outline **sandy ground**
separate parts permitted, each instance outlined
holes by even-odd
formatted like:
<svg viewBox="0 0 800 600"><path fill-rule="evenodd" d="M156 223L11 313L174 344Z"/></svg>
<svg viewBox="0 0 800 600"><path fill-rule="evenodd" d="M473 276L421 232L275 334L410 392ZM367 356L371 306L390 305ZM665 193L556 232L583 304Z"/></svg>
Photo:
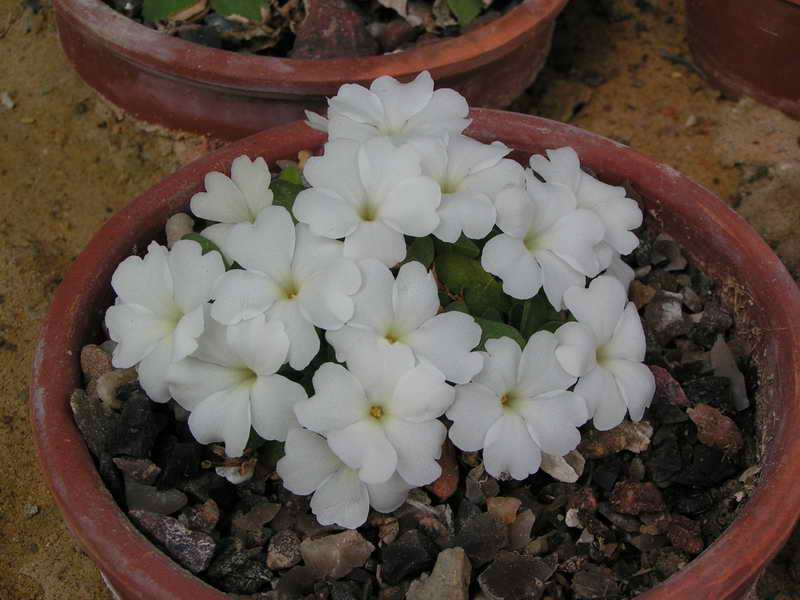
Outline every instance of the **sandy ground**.
<svg viewBox="0 0 800 600"><path fill-rule="evenodd" d="M59 48L52 12L46 0L38 14L14 0L0 0L0 93L7 92L15 104L13 110L0 105L0 362L0 599L110 599L97 570L70 537L40 475L30 436L27 400L31 359L38 331L52 295L68 265L108 216L166 174L204 152L208 141L197 136L176 136L146 129L109 109L73 72ZM721 98L691 67L685 39L682 2L675 0L574 0L559 22L553 54L540 79L513 108L568 122L616 139L679 169L724 198L768 240L796 278L800 270L800 124L748 100L735 102ZM785 574L792 552L789 548L771 566L759 585L759 598L789 600L800 597L800 588Z"/></svg>

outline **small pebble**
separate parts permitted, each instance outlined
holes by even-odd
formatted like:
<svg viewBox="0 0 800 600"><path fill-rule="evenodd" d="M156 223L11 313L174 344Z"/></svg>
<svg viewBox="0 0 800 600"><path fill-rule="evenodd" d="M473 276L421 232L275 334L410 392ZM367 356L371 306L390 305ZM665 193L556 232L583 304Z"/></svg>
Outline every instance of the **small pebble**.
<svg viewBox="0 0 800 600"><path fill-rule="evenodd" d="M667 536L672 544L676 547L693 555L699 554L705 547L701 533L701 528L699 523L681 515L674 515L671 520L667 530Z"/></svg>
<svg viewBox="0 0 800 600"><path fill-rule="evenodd" d="M169 555L179 563L192 572L197 573L204 571L210 563L216 547L214 540L207 533L191 531L174 518L144 511L133 510L128 513L133 519L144 531L161 544Z"/></svg>
<svg viewBox="0 0 800 600"><path fill-rule="evenodd" d="M323 575L336 579L346 576L355 568L362 567L376 548L355 530L349 530L338 534L327 536L313 540L304 540L300 546L301 555L306 565L316 570Z"/></svg>
<svg viewBox="0 0 800 600"><path fill-rule="evenodd" d="M129 510L137 510L164 515L170 515L177 512L187 505L188 501L186 494L176 489L159 490L156 487L142 484L129 477L125 477L125 491L126 503Z"/></svg>
<svg viewBox="0 0 800 600"><path fill-rule="evenodd" d="M300 540L296 533L290 530L285 530L275 534L270 540L267 555L267 567L274 570L285 569L292 567L299 563L302 558L300 551Z"/></svg>
<svg viewBox="0 0 800 600"><path fill-rule="evenodd" d="M383 581L391 585L397 584L405 578L429 569L433 565L437 555L437 549L431 540L418 530L411 530L404 533L394 542L383 547L381 552Z"/></svg>
<svg viewBox="0 0 800 600"><path fill-rule="evenodd" d="M488 513L507 525L511 525L516 519L518 509L520 508L521 503L520 499L508 497L493 497L486 500L487 508Z"/></svg>
<svg viewBox="0 0 800 600"><path fill-rule="evenodd" d="M633 482L619 482L614 487L610 496L610 505L617 512L630 515L637 515L644 512L657 512L665 510L666 506L660 491L652 482L643 483Z"/></svg>
<svg viewBox="0 0 800 600"><path fill-rule="evenodd" d="M165 230L168 248L172 248L175 243L183 238L187 234L192 233L194 229L194 221L191 216L186 213L180 212L173 215L167 219L165 226Z"/></svg>
<svg viewBox="0 0 800 600"><path fill-rule="evenodd" d="M468 600L468 593L471 580L471 564L462 548L456 547L443 550L439 553L434 567L430 576L424 576L420 579L411 583L405 599L410 600Z"/></svg>
<svg viewBox="0 0 800 600"><path fill-rule="evenodd" d="M489 567L477 578L481 590L489 600L539 600L546 584L556 569L543 559L537 557L521 555L511 552L501 552Z"/></svg>
<svg viewBox="0 0 800 600"><path fill-rule="evenodd" d="M113 370L111 355L97 345L91 344L85 346L81 349L80 358L81 369L84 375L88 380L95 379Z"/></svg>
<svg viewBox="0 0 800 600"><path fill-rule="evenodd" d="M478 568L493 560L499 551L507 546L508 542L507 526L495 517L487 513L481 513L466 521L454 539L455 545L462 547L470 558L473 567Z"/></svg>
<svg viewBox="0 0 800 600"><path fill-rule="evenodd" d="M512 550L520 550L526 547L530 540L531 532L536 519L535 515L531 509L525 509L518 514L515 520L510 526L508 530L508 547Z"/></svg>
<svg viewBox="0 0 800 600"><path fill-rule="evenodd" d="M736 452L741 449L744 443L743 437L738 427L732 419L724 415L717 409L705 404L698 404L693 408L688 408L687 413L698 429L698 440L705 445L717 448L726 452Z"/></svg>
<svg viewBox="0 0 800 600"><path fill-rule="evenodd" d="M121 408L121 403L118 397L117 392L121 386L138 380L138 374L135 368L132 367L127 369L115 369L100 375L97 379L96 388L96 392L101 401L109 407L116 410Z"/></svg>
<svg viewBox="0 0 800 600"><path fill-rule="evenodd" d="M441 457L438 462L442 470L438 479L424 488L442 501L446 501L455 493L458 488L459 480L459 470L453 445L448 438L443 445Z"/></svg>

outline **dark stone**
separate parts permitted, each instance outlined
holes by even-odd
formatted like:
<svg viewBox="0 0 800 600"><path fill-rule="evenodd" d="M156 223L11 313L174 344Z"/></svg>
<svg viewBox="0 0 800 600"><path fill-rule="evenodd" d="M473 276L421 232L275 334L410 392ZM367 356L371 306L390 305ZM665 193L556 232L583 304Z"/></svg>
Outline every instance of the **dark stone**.
<svg viewBox="0 0 800 600"><path fill-rule="evenodd" d="M465 495L468 500L475 504L480 504L484 503L487 497L493 497L498 495L500 490L497 480L486 472L483 465L478 465L469 471L466 480L466 488Z"/></svg>
<svg viewBox="0 0 800 600"><path fill-rule="evenodd" d="M334 58L344 58L375 55L378 49L376 40L371 36L366 26L365 17L356 5L348 0L307 0L305 4L306 8L306 17L297 29L294 45L289 54L291 58L317 59Z"/></svg>
<svg viewBox="0 0 800 600"><path fill-rule="evenodd" d="M407 20L403 18L398 18L388 22L381 32L379 38L379 42L383 52L391 52L405 44L413 41L421 33L421 28L415 27L409 24Z"/></svg>
<svg viewBox="0 0 800 600"><path fill-rule="evenodd" d="M673 500L673 510L686 516L695 517L699 516L710 510L714 504L714 500L708 492L694 493L689 493L685 492L677 495Z"/></svg>
<svg viewBox="0 0 800 600"><path fill-rule="evenodd" d="M249 560L243 565L233 572L229 574L221 581L220 586L224 591L239 594L253 594L257 592L272 581L274 577L270 570L258 560Z"/></svg>
<svg viewBox="0 0 800 600"><path fill-rule="evenodd" d="M458 506L455 519L455 524L456 532L460 532L465 523L469 522L472 518L482 513L481 509L464 497L461 501Z"/></svg>
<svg viewBox="0 0 800 600"><path fill-rule="evenodd" d="M665 578L669 577L679 571L689 562L689 558L685 554L669 549L661 549L654 552L655 559L654 565L658 572Z"/></svg>
<svg viewBox="0 0 800 600"><path fill-rule="evenodd" d="M675 437L671 437L664 440L650 452L650 456L646 461L647 468L651 475L652 482L660 486L665 485L672 481L675 476L680 473L683 468L683 461L681 457L678 441ZM661 427L662 431L666 428Z"/></svg>
<svg viewBox="0 0 800 600"><path fill-rule="evenodd" d="M705 305L702 315L698 323L694 324L689 335L692 340L707 349L712 347L718 335L723 334L733 326L733 320L729 312L720 305L718 301L714 300L709 300Z"/></svg>
<svg viewBox="0 0 800 600"><path fill-rule="evenodd" d="M228 482L223 478L219 476L212 470L203 471L199 476L190 479L177 482L176 487L197 499L203 502L211 498L216 491L222 488L228 488Z"/></svg>
<svg viewBox="0 0 800 600"><path fill-rule="evenodd" d="M709 488L717 485L735 476L738 471L737 467L726 459L725 454L717 449L699 444L693 447L691 461L671 479L676 483L704 488Z"/></svg>
<svg viewBox="0 0 800 600"><path fill-rule="evenodd" d="M214 540L208 534L189 530L176 519L171 517L143 511L131 510L129 514L137 525L152 539L160 543L168 555L193 573L203 572L210 564L216 547Z"/></svg>
<svg viewBox="0 0 800 600"><path fill-rule="evenodd" d="M362 592L360 586L356 583L352 581L335 581L331 587L331 600L362 600Z"/></svg>
<svg viewBox="0 0 800 600"><path fill-rule="evenodd" d="M253 550L246 551L242 542L239 538L225 538L219 544L220 550L214 558L208 568L207 575L213 579L221 579L243 566L250 559L253 554Z"/></svg>
<svg viewBox="0 0 800 600"><path fill-rule="evenodd" d="M222 36L216 28L209 26L205 26L190 24L184 24L177 30L177 34L181 39L213 48L222 49Z"/></svg>
<svg viewBox="0 0 800 600"><path fill-rule="evenodd" d="M689 400L692 405L701 404L706 404L726 412L734 407L731 395L731 383L729 379L724 377L710 376L706 376L688 382L684 384L683 388Z"/></svg>
<svg viewBox="0 0 800 600"><path fill-rule="evenodd" d="M139 17L141 15L143 4L143 0L112 0L112 5L114 9L131 18Z"/></svg>
<svg viewBox="0 0 800 600"><path fill-rule="evenodd" d="M70 404L76 424L87 446L92 454L98 459L107 450L112 433L116 430L119 415L109 408L97 398L90 400L84 390L75 390L70 398Z"/></svg>
<svg viewBox="0 0 800 600"><path fill-rule="evenodd" d="M598 512L614 526L626 532L634 533L639 531L641 524L638 518L630 515L626 515L613 511L607 503L600 503L598 506Z"/></svg>
<svg viewBox="0 0 800 600"><path fill-rule="evenodd" d="M504 524L488 513L481 513L466 521L455 537L454 544L463 548L469 557L474 568L478 568L494 559L498 552L508 544L507 528Z"/></svg>
<svg viewBox="0 0 800 600"><path fill-rule="evenodd" d="M160 443L156 453L155 460L162 468L162 473L159 485L163 487L174 487L180 480L190 479L198 475L201 471L201 465L204 455L204 447L193 440L181 443L175 436L169 436L163 444Z"/></svg>
<svg viewBox="0 0 800 600"><path fill-rule="evenodd" d="M541 597L544 590L546 581L552 576L555 570L551 565L541 558L522 555L505 551L500 553L490 566L478 577L478 582L483 593L491 600L537 600Z"/></svg>
<svg viewBox="0 0 800 600"><path fill-rule="evenodd" d="M667 536L672 544L678 549L683 550L692 555L697 555L704 549L705 545L701 533L701 528L698 523L688 518L681 515L673 515L669 524L667 531Z"/></svg>
<svg viewBox="0 0 800 600"><path fill-rule="evenodd" d="M620 456L613 455L604 459L596 461L594 469L592 472L592 481L601 488L606 491L610 491L614 486L618 479L622 470L623 465Z"/></svg>
<svg viewBox="0 0 800 600"><path fill-rule="evenodd" d="M162 471L160 467L150 460L146 458L136 458L118 457L113 459L114 464L131 479L145 485L154 485Z"/></svg>
<svg viewBox="0 0 800 600"><path fill-rule="evenodd" d="M383 547L381 552L382 562L382 577L384 581L391 585L397 584L404 579L430 569L434 564L439 551L430 539L418 530L411 530L401 535L397 540Z"/></svg>
<svg viewBox="0 0 800 600"><path fill-rule="evenodd" d="M122 409L119 420L109 440L109 452L115 456L124 455L139 458L147 458L159 434L167 424L168 419L165 414L154 412L151 401L136 383L121 386L118 391L118 396L122 401Z"/></svg>
<svg viewBox="0 0 800 600"><path fill-rule="evenodd" d="M271 569L286 569L296 565L301 561L300 544L300 540L296 533L290 530L284 530L277 533L270 538L267 557L267 566Z"/></svg>
<svg viewBox="0 0 800 600"><path fill-rule="evenodd" d="M682 301L680 294L660 290L649 304L644 309L644 321L645 329L651 331L660 345L664 346L676 337L688 334L692 327L691 321L683 314Z"/></svg>
<svg viewBox="0 0 800 600"><path fill-rule="evenodd" d="M619 589L614 572L607 568L592 565L576 573L573 577L571 586L576 599L583 600L613 598L619 593Z"/></svg>
<svg viewBox="0 0 800 600"><path fill-rule="evenodd" d="M235 513L231 522L231 535L241 538L247 548L264 545L269 538L269 533L265 529L265 525L271 521L279 512L281 505L270 502L264 498L260 498L249 510L245 511L240 510Z"/></svg>
<svg viewBox="0 0 800 600"><path fill-rule="evenodd" d="M182 509L188 502L187 495L176 489L160 490L153 486L145 485L130 478L125 478L125 497L128 510L138 510L165 515L170 515Z"/></svg>
<svg viewBox="0 0 800 600"><path fill-rule="evenodd" d="M635 515L645 512L659 512L667 509L659 489L651 482L640 483L636 482L620 482L615 485L610 496L610 505L613 510L622 514Z"/></svg>
<svg viewBox="0 0 800 600"><path fill-rule="evenodd" d="M306 595L314 592L314 583L320 579L320 573L316 570L312 568L304 566L296 566L285 573L279 580L275 589L279 600L292 600L304 598Z"/></svg>
<svg viewBox="0 0 800 600"><path fill-rule="evenodd" d="M104 453L99 458L97 468L101 478L109 491L118 503L121 503L125 495L123 480L116 467L110 454Z"/></svg>

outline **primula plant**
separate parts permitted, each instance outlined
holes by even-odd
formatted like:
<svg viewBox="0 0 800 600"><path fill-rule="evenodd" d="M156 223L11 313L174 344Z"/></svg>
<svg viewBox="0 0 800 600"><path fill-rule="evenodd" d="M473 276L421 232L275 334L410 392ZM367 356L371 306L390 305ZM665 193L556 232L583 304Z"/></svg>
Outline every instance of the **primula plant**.
<svg viewBox="0 0 800 600"><path fill-rule="evenodd" d="M442 474L438 460L447 436L461 451L482 451L485 470L494 477L524 479L576 449L584 423L606 431L629 417L638 422L654 395L654 377L643 363L646 342L639 317L626 292L634 273L620 257L636 249L643 214L623 188L607 185L580 168L578 155L569 147L530 157L529 169L506 157L512 150L501 143L484 144L463 134L469 123L467 103L455 90L434 90L430 76L426 72L407 84L382 76L369 87L345 84L330 102L327 117L308 115L311 126L328 131L329 139L320 154L272 175L263 158L238 157L229 174L207 173L204 191L192 197L191 211L207 224L167 247L152 243L144 257L129 257L119 266L111 282L119 298L106 314L115 367L137 367L141 387L156 402L174 401L188 413L188 426L199 443L223 443L231 465L264 440L285 443L276 470L289 492L312 496L311 507L320 523L355 528L366 522L370 508L386 513L402 505L410 489L432 483ZM226 466L217 472L235 483L245 481L252 471Z"/></svg>

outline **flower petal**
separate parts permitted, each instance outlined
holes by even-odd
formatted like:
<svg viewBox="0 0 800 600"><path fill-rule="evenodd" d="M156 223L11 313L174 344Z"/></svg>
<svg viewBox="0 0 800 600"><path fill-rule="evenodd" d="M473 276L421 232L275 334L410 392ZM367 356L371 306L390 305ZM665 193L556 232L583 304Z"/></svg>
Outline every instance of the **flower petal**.
<svg viewBox="0 0 800 600"><path fill-rule="evenodd" d="M387 266L375 259L367 259L358 262L361 273L362 286L359 292L354 296L355 310L350 324L366 328L383 333L385 329L391 325L394 319L393 303L395 279Z"/></svg>
<svg viewBox="0 0 800 600"><path fill-rule="evenodd" d="M295 229L290 214L283 206L270 206L262 210L255 223L241 223L234 226L226 239L226 251L232 259L245 268L255 270L265 274L279 284L290 278L291 273L290 269L295 251Z"/></svg>
<svg viewBox="0 0 800 600"><path fill-rule="evenodd" d="M412 486L405 482L399 474L395 473L390 479L382 483L367 485L370 504L373 509L383 513L388 513L392 512L401 506L405 501Z"/></svg>
<svg viewBox="0 0 800 600"><path fill-rule="evenodd" d="M426 177L412 177L404 180L392 187L378 211L378 217L385 223L399 232L416 237L422 237L430 234L438 227L440 219L437 210L441 201L441 190L439 186L433 179Z"/></svg>
<svg viewBox="0 0 800 600"><path fill-rule="evenodd" d="M364 259L373 258L378 260L390 267L396 265L406 257L406 244L402 234L379 221L364 221L345 239L344 248L344 256L355 259Z"/></svg>
<svg viewBox="0 0 800 600"><path fill-rule="evenodd" d="M314 494L310 502L310 507L320 525L330 525L334 524L351 529L355 529L366 522L369 512L369 496L366 484L361 481L353 469L342 467L327 479Z"/></svg>
<svg viewBox="0 0 800 600"><path fill-rule="evenodd" d="M303 169L303 175L312 187L327 190L329 195L344 201L349 206L356 206L364 196L364 190L359 177L357 157L360 143L352 140L336 140L328 142L325 146L325 154L320 157L312 157L307 160ZM294 203L295 215L299 220L306 221L297 215L298 200L306 194L301 191ZM335 125L336 117L331 117L331 125ZM333 130L330 137L334 139Z"/></svg>
<svg viewBox="0 0 800 600"><path fill-rule="evenodd" d="M293 207L294 216L301 222L307 224L313 232L317 235L333 239L338 239L352 234L361 222L355 206L349 201L333 191L320 187L304 189L297 195Z"/></svg>
<svg viewBox="0 0 800 600"><path fill-rule="evenodd" d="M240 358L230 347L227 340L227 327L211 317L211 305L204 305L204 329L202 335L197 338L198 345L192 357L202 361L216 364L239 370L247 367Z"/></svg>
<svg viewBox="0 0 800 600"><path fill-rule="evenodd" d="M392 189L405 180L421 176L420 156L410 147L396 147L387 137L377 137L367 141L359 148L357 156L358 172L369 202L379 207L387 198Z"/></svg>
<svg viewBox="0 0 800 600"><path fill-rule="evenodd" d="M611 338L627 303L627 295L624 288L620 282L611 276L600 276L593 280L588 288L574 287L567 290L564 295L564 304L580 322L586 323L594 332L598 345L605 345Z"/></svg>
<svg viewBox="0 0 800 600"><path fill-rule="evenodd" d="M623 261L618 253L614 252L609 265L606 270L605 274L612 276L619 280L622 284L627 293L631 283L635 278L635 272L630 266Z"/></svg>
<svg viewBox="0 0 800 600"><path fill-rule="evenodd" d="M221 441L225 443L225 452L228 457L238 457L242 455L250 435L251 416L250 389L252 385L248 382L244 382L236 387L218 392L201 402L189 416L188 425L195 439L202 444L207 444Z"/></svg>
<svg viewBox="0 0 800 600"><path fill-rule="evenodd" d="M145 392L153 401L163 403L170 399L169 387L167 383L168 370L172 361L173 351L173 336L168 336L159 342L151 352L138 364L137 369L140 385Z"/></svg>
<svg viewBox="0 0 800 600"><path fill-rule="evenodd" d="M392 132L400 133L408 120L427 106L433 95L433 81L428 71L422 71L413 81L406 83L401 83L389 76L383 76L376 79L372 82L370 89L380 100L384 109L384 121Z"/></svg>
<svg viewBox="0 0 800 600"><path fill-rule="evenodd" d="M270 189L271 176L267 165L263 157L259 157L252 161L247 156L243 155L233 160L231 168L231 178L243 195L251 215L256 218L262 210L273 203L273 193Z"/></svg>
<svg viewBox="0 0 800 600"><path fill-rule="evenodd" d="M174 317L176 313L175 303L173 299L173 281L169 266L167 248L154 242L148 246L147 254L142 258L135 256L130 256L121 262L112 276L112 287L123 304L137 304L146 308L156 315L163 317Z"/></svg>
<svg viewBox="0 0 800 600"><path fill-rule="evenodd" d="M331 450L346 464L353 469L357 469L359 478L367 484L386 482L397 469L398 457L396 450L387 437L382 426L372 419L359 421L340 430L332 431L328 434L328 440Z"/></svg>
<svg viewBox="0 0 800 600"><path fill-rule="evenodd" d="M438 212L440 220L438 227L433 232L436 237L451 244L457 241L462 233L470 239L482 239L488 235L495 224L496 218L496 212L494 204L488 196L479 192L462 191L450 194L444 194Z"/></svg>
<svg viewBox="0 0 800 600"><path fill-rule="evenodd" d="M117 304L107 309L105 317L105 323L109 331L110 338L117 343L113 351L113 365L118 368L128 368L134 366L150 353L161 340L171 335L174 329L174 323L165 319L158 317L142 306L129 304Z"/></svg>
<svg viewBox="0 0 800 600"><path fill-rule="evenodd" d="M301 223L295 226L295 247L291 270L296 282L303 284L318 273L325 271L328 265L341 258L343 254L343 246L342 242L314 234L308 225Z"/></svg>
<svg viewBox="0 0 800 600"><path fill-rule="evenodd" d="M517 382L518 372L522 351L517 342L507 337L487 340L485 344L484 362L483 369L473 378L473 382L483 384L497 394L498 398L502 397L515 387Z"/></svg>
<svg viewBox="0 0 800 600"><path fill-rule="evenodd" d="M549 302L557 310L561 310L563 306L563 296L567 289L574 286L585 287L586 281L586 276L576 270L549 250L535 252L536 260L541 268L542 286Z"/></svg>
<svg viewBox="0 0 800 600"><path fill-rule="evenodd" d="M195 309L182 317L178 322L173 333L173 354L171 358L172 361L178 361L190 355L197 349L198 345L197 338L203 333L205 320L204 311L204 305L198 305Z"/></svg>
<svg viewBox="0 0 800 600"><path fill-rule="evenodd" d="M400 268L393 285L391 298L394 315L393 323L406 331L413 331L436 314L440 306L436 283L432 274L421 263L414 261L405 264Z"/></svg>
<svg viewBox="0 0 800 600"><path fill-rule="evenodd" d="M261 438L268 440L284 441L289 431L299 427L294 411L294 407L296 403L306 400L307 396L302 386L280 375L271 375L257 378L251 389L252 417L252 426Z"/></svg>
<svg viewBox="0 0 800 600"><path fill-rule="evenodd" d="M575 392L585 399L595 428L602 431L612 429L621 423L625 416L627 407L615 379L609 371L599 366L580 378L575 387Z"/></svg>
<svg viewBox="0 0 800 600"><path fill-rule="evenodd" d="M228 327L226 333L227 342L232 350L250 370L261 376L271 375L277 371L285 361L290 343L284 324L278 321L266 321L262 314L252 319Z"/></svg>
<svg viewBox="0 0 800 600"><path fill-rule="evenodd" d="M576 383L576 378L571 375L561 368L556 358L556 351L559 341L555 335L547 331L539 331L530 337L519 360L517 389L525 398L532 398L548 392L559 390L564 390Z"/></svg>
<svg viewBox="0 0 800 600"><path fill-rule="evenodd" d="M301 428L297 428L289 431L286 438L285 454L277 463L276 470L283 482L284 487L291 492L298 495L306 495L310 494L320 487L325 480L343 466L341 462L332 452L329 448L327 442L322 436Z"/></svg>
<svg viewBox="0 0 800 600"><path fill-rule="evenodd" d="M397 471L404 480L414 486L423 486L435 481L441 474L441 468L437 461L441 454L441 448L446 436L446 430L443 424L437 420L433 420L416 423L411 423L399 418L390 418L384 420L385 435L397 451Z"/></svg>
<svg viewBox="0 0 800 600"><path fill-rule="evenodd" d="M535 155L530 158L530 167L547 182L561 184L566 186L573 191L577 189L581 179L580 161L577 154L573 148L569 147L546 150L547 158L541 155Z"/></svg>
<svg viewBox="0 0 800 600"><path fill-rule="evenodd" d="M635 306L632 302L628 302L615 328L611 339L603 348L604 355L608 358L623 359L635 362L643 362L646 352L646 341L641 320Z"/></svg>
<svg viewBox="0 0 800 600"><path fill-rule="evenodd" d="M306 318L301 309L301 305L298 299L292 300L280 300L274 304L267 314L270 322L278 322L283 324L289 341L288 354L288 361L291 368L299 371L306 368L319 351L320 345L319 337L313 324Z"/></svg>
<svg viewBox="0 0 800 600"><path fill-rule="evenodd" d="M607 370L612 374L630 414L631 420L640 421L644 412L651 402L655 391L655 382L653 374L649 368L642 363L616 359L607 361L604 363Z"/></svg>
<svg viewBox="0 0 800 600"><path fill-rule="evenodd" d="M425 108L414 115L407 121L403 131L407 134L426 135L441 135L445 133L461 133L472 122L467 119L469 108L465 98L453 89L444 88L435 91Z"/></svg>
<svg viewBox="0 0 800 600"><path fill-rule="evenodd" d="M525 180L523 168L515 160L507 159L502 159L495 165L471 174L466 177L459 186L460 190L486 194L493 200L501 190L512 187L523 188ZM496 142L491 145L500 143Z"/></svg>
<svg viewBox="0 0 800 600"><path fill-rule="evenodd" d="M173 282L173 291L175 302L183 313L188 313L207 302L211 298L213 287L218 278L225 273L225 267L221 255L217 252L209 252L203 256L200 244L194 241L186 240L180 240L175 243L169 253L168 260Z"/></svg>
<svg viewBox="0 0 800 600"><path fill-rule="evenodd" d="M200 403L210 396L220 391L236 387L247 379L249 375L241 369L234 369L189 357L170 365L167 374L167 381L170 393L179 405L189 411L193 411Z"/></svg>
<svg viewBox="0 0 800 600"><path fill-rule="evenodd" d="M306 401L298 402L294 410L299 422L305 427L313 431L325 433L335 430L341 430L365 417L369 409L362 385L353 374L342 366L334 363L325 363L314 373L313 380L315 395Z"/></svg>
<svg viewBox="0 0 800 600"><path fill-rule="evenodd" d="M600 264L594 249L596 244L603 239L604 229L602 224L595 214L587 210L576 210L558 219L546 232L540 235L537 239L538 244L549 249L574 269L590 277L596 276L600 269Z"/></svg>
<svg viewBox="0 0 800 600"><path fill-rule="evenodd" d="M577 428L583 425L589 418L588 411L585 400L576 393L565 391L555 391L532 399L523 403L516 409L525 419L527 426L534 440L543 452L551 455L562 456L575 449L581 440L580 432Z"/></svg>
<svg viewBox="0 0 800 600"><path fill-rule="evenodd" d="M216 301L211 305L210 314L215 320L223 324L232 325L236 324L243 320L251 319L262 314L273 305L280 293L280 287L268 276L256 271L250 271L239 269L233 269L224 273L217 281L213 293Z"/></svg>
<svg viewBox="0 0 800 600"><path fill-rule="evenodd" d="M504 292L516 299L527 299L533 297L541 288L542 278L541 269L538 263L524 245L522 240L506 234L501 234L492 238L486 243L481 258L481 264L486 271L498 277L502 280Z"/></svg>
<svg viewBox="0 0 800 600"><path fill-rule="evenodd" d="M485 440L483 454L485 471L495 477L500 477L507 472L513 479L521 480L538 470L541 463L541 451L532 438L521 416L514 414L506 414L496 421L488 431Z"/></svg>
<svg viewBox="0 0 800 600"><path fill-rule="evenodd" d="M414 368L416 362L412 350L407 346L401 343L391 344L384 340L380 340L374 347L354 348L348 356L348 367L353 374L360 381L368 400L381 403L389 403L393 397L402 377Z"/></svg>
<svg viewBox="0 0 800 600"><path fill-rule="evenodd" d="M359 84L344 84L339 89L336 96L328 100L329 110L329 117L331 112L339 113L348 118L359 123L378 123L384 120L384 111L379 96Z"/></svg>
<svg viewBox="0 0 800 600"><path fill-rule="evenodd" d="M464 451L476 451L483 448L486 434L491 426L503 415L502 407L499 396L485 385L477 383L455 386L455 401L446 414L449 419L453 421L449 431L449 437L458 448Z"/></svg>
<svg viewBox="0 0 800 600"><path fill-rule="evenodd" d="M566 322L556 330L555 334L558 339L558 346L555 351L555 355L561 367L568 373L575 377L581 377L596 367L596 355L597 345L594 334L588 325L578 322Z"/></svg>
<svg viewBox="0 0 800 600"><path fill-rule="evenodd" d="M398 381L391 399L387 406L391 415L412 423L417 423L438 418L450 407L454 399L454 388L446 384L441 373L433 368L423 365L419 365L406 372Z"/></svg>
<svg viewBox="0 0 800 600"><path fill-rule="evenodd" d="M418 359L429 363L442 372L447 380L456 383L467 383L483 368L483 358L480 353L471 351L479 344L481 337L481 328L471 316L457 311L451 311L436 315L406 337L405 341L414 351Z"/></svg>
<svg viewBox="0 0 800 600"><path fill-rule="evenodd" d="M227 223L238 223L251 221L256 215L251 213L242 192L229 177L219 172L210 172L205 175L204 182L206 191L197 193L191 198L190 207L193 214L201 218L211 221Z"/></svg>
<svg viewBox="0 0 800 600"><path fill-rule="evenodd" d="M528 232L531 227L536 212L536 208L528 194L523 189L514 187L500 191L495 198L495 203L497 214L497 225L505 234L521 240Z"/></svg>
<svg viewBox="0 0 800 600"><path fill-rule="evenodd" d="M371 329L346 325L339 329L326 331L325 336L328 343L334 348L336 360L341 363L348 362L351 355L356 352L364 352L373 353L378 351L378 343L385 339Z"/></svg>

